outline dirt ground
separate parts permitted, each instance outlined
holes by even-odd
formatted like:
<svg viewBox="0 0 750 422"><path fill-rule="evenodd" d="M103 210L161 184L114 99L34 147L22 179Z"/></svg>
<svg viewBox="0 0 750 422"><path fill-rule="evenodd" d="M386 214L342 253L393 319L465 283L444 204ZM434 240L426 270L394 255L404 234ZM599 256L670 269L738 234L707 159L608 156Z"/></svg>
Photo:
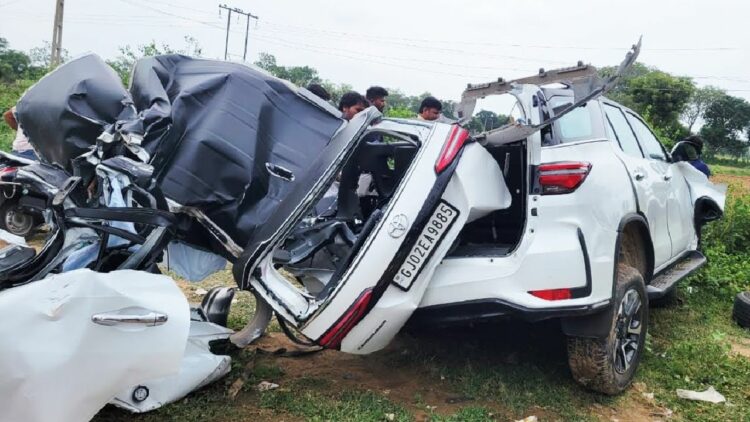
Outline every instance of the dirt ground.
<svg viewBox="0 0 750 422"><path fill-rule="evenodd" d="M457 391L446 375L441 374L414 363L414 358L407 356L415 350L436 347L436 341L446 341L445 335L451 336L451 330L440 334L440 339L429 336L425 338L413 338L408 335L402 335L384 351L368 356L352 355L330 350L325 350L294 357L286 357L281 354L304 350L290 341L281 333L270 333L249 348L256 350L256 363L279 366L283 375L272 381L284 388L284 383L292 383L301 380L325 380L316 387L316 391L336 394L345 391L362 390L375 392L408 409L418 422L431 420L430 414L447 416L456 414L465 406L479 406L497 412L500 421L508 412L501 399L490 400L473 397ZM591 417L604 421L635 422L668 420L673 412L655 404L647 386L639 382L621 399L611 404L590 403L586 411ZM495 355L491 350L474 350L480 353L490 352L486 359L503 364L515 364L527 345L523 342L516 347L505 348ZM540 420L559 420L558 416L550 413L542 405L527 410L527 416L535 416ZM439 366L445 357L439 353L428 366ZM267 414L268 420L279 421L279 414ZM262 415L254 414L259 420L265 420ZM552 353L554 359L560 358L558 353Z"/></svg>

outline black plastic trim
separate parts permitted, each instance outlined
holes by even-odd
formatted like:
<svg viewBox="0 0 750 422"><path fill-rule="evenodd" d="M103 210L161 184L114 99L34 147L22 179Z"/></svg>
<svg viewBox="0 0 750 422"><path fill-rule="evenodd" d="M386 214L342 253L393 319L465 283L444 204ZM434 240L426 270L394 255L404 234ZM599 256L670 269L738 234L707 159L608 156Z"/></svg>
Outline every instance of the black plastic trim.
<svg viewBox="0 0 750 422"><path fill-rule="evenodd" d="M589 255L588 252L583 232L579 227L577 233L578 238L581 248L583 256L585 272L586 276L586 283L584 287L577 288L571 289L572 298L580 298L587 297L591 294L592 288L592 275Z"/></svg>
<svg viewBox="0 0 750 422"><path fill-rule="evenodd" d="M535 322L554 318L575 317L595 314L607 308L610 303L609 299L592 304L549 308L528 308L499 299L482 299L478 300L431 306L417 309L408 323L413 326L440 325L453 325L507 317L520 319L531 322Z"/></svg>

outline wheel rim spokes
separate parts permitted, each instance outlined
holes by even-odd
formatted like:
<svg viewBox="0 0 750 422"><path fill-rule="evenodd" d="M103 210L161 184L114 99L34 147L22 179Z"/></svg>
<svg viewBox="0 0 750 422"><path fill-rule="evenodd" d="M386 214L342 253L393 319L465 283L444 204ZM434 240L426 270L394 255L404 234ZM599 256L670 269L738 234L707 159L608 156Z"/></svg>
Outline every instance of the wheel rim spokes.
<svg viewBox="0 0 750 422"><path fill-rule="evenodd" d="M616 324L616 343L614 349L614 362L615 370L619 373L624 373L630 369L636 357L641 342L642 326L643 303L640 296L636 290L630 289L625 294L619 305L618 310Z"/></svg>
<svg viewBox="0 0 750 422"><path fill-rule="evenodd" d="M5 218L5 226L15 233L22 233L28 230L33 223L31 217L25 214L17 212L15 210L11 210L6 213Z"/></svg>

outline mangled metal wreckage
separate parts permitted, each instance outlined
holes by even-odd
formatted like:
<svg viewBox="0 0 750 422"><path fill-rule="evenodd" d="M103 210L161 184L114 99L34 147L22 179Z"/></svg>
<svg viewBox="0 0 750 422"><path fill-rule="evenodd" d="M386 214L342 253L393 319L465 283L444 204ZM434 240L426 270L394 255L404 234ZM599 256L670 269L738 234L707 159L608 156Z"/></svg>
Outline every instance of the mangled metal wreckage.
<svg viewBox="0 0 750 422"><path fill-rule="evenodd" d="M21 162L5 154L0 160L15 168L14 185L26 193L20 201L42 213L50 231L38 251L19 243L0 250L0 306L13 304L24 326L3 327L15 338L22 335L38 343L61 333L78 333L56 343L53 355L19 354L13 343L0 346L0 369L16 375L0 382L1 401L25 420L44 420L53 413L58 421L90 418L107 401L136 412L154 409L226 374L230 358L210 352L219 341L244 347L262 334L274 313L287 335L300 342L361 354L379 351L391 341L418 307L441 260L458 246L462 229L495 213L525 213L526 169L540 164L541 130L611 88L638 55L638 43L613 77L599 78L594 67L581 65L540 75L541 81L499 82L468 88L458 113L470 118L480 89L490 95L512 91L529 118L472 136L460 125L385 118L372 106L346 122L338 111L309 92L244 65L170 55L145 58L135 65L127 92L113 71L96 55L83 56L58 68L29 89L17 106L19 119L42 162ZM159 274L159 261L191 281L224 268L229 260L237 286L254 293L257 307L244 329L234 333L223 326L233 291L211 291L200 307L190 308L170 278ZM539 83L561 82L570 88L570 105L553 113L530 113L539 104ZM20 405L41 392L60 391L50 379L69 379L65 391L90 391L89 385L100 385L96 392L76 395L77 400L46 402L44 409ZM145 349L155 358L147 364L138 360ZM111 373L107 386L90 382ZM526 218L506 219L523 227Z"/></svg>
<svg viewBox="0 0 750 422"><path fill-rule="evenodd" d="M370 109L347 124L336 110L306 91L244 65L171 55L142 59L134 68L130 90L125 90L114 72L97 55L86 55L64 64L28 90L18 103L18 116L41 162L28 162L4 153L0 160L15 170L14 187L24 191L23 203L41 213L49 229L43 245L35 249L16 239L0 245L0 307L14 315L14 324L4 324L0 331L13 340L0 346L2 420L88 420L107 402L137 412L152 410L228 373L230 357L211 353L214 340L225 340L234 332L214 322L225 322L233 290L211 290L200 307L190 308L170 277L158 275L160 261L188 279L199 280L235 261L244 253L256 253L268 245L291 215L302 212L301 201L309 201L352 150L356 140L378 113ZM273 313L262 302L245 329L233 335L236 344L245 345L262 334ZM40 394L46 397L41 407L36 399Z"/></svg>

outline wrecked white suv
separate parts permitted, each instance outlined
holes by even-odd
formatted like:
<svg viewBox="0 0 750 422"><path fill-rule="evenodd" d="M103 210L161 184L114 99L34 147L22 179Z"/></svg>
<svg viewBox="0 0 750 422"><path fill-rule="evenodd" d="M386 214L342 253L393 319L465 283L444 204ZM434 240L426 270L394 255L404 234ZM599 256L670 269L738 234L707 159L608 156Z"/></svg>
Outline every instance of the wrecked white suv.
<svg viewBox="0 0 750 422"><path fill-rule="evenodd" d="M514 81L499 81L467 87L460 108L461 125L384 118L373 106L346 122L335 109L311 93L245 65L170 55L145 58L136 64L128 91L102 59L90 54L64 64L28 90L17 106L19 119L41 162L28 164L0 156L17 170L11 181L24 195L18 200L42 215L50 230L39 249L17 244L0 250L0 299L26 294L48 305L60 295L46 287L61 280L72 288L86 278L91 286L116 286L143 275L139 288L122 290L106 301L84 286L78 290L83 307L69 323L87 332L133 338L132 345L142 350L168 330L174 343L152 351L171 368L144 365L141 379L118 376L114 403L135 411L151 410L227 373L230 357L215 355L210 343L227 338L241 348L261 336L275 313L285 331L297 340L351 353L370 353L384 348L406 324L462 323L512 315L532 320L559 318L569 339L570 361L575 378L589 387L613 395L630 384L645 344L649 298L667 294L676 282L706 261L697 250L701 225L721 216L725 195L687 163L674 162L636 114L602 97L637 58L637 45L613 76L601 79L594 67L581 65ZM256 294L256 312L243 330L234 333L222 326L232 296L220 297L205 315L193 315L168 277L154 276L160 262L194 280L224 268L229 260L238 286ZM25 337L43 338L53 324L34 308L26 309L36 324L22 327ZM511 111L508 123L498 127L483 125L482 110ZM14 378L27 387L44 384L52 372L38 371ZM117 376L139 362L124 362L108 370ZM164 294L163 306L148 299L157 290ZM105 403L96 401L86 408L89 413ZM206 365L190 366L197 354ZM119 351L102 344L102 353ZM22 388L5 382L8 391Z"/></svg>
<svg viewBox="0 0 750 422"><path fill-rule="evenodd" d="M240 287L254 290L287 326L315 344L352 353L370 353L384 348L405 324L440 324L469 323L508 315L534 321L558 317L568 338L569 363L574 377L585 386L607 394L621 393L631 382L646 343L649 300L667 295L677 282L706 263L697 247L702 224L721 216L725 195L687 162L674 162L642 119L632 111L600 96L617 78L601 81L593 67L581 65L514 81L498 81L466 88L459 111L464 121L494 105L509 105L511 122L501 127L470 132L458 125L387 119L374 122L371 109L359 115L352 124L369 126L352 158L343 168L335 212L307 214L306 202L299 201L297 218L288 218L264 247L246 249L233 271ZM363 173L372 177L369 194L356 186ZM638 54L637 46L619 69L623 72ZM331 165L329 179L341 167ZM317 192L324 190L325 180L321 178Z"/></svg>

